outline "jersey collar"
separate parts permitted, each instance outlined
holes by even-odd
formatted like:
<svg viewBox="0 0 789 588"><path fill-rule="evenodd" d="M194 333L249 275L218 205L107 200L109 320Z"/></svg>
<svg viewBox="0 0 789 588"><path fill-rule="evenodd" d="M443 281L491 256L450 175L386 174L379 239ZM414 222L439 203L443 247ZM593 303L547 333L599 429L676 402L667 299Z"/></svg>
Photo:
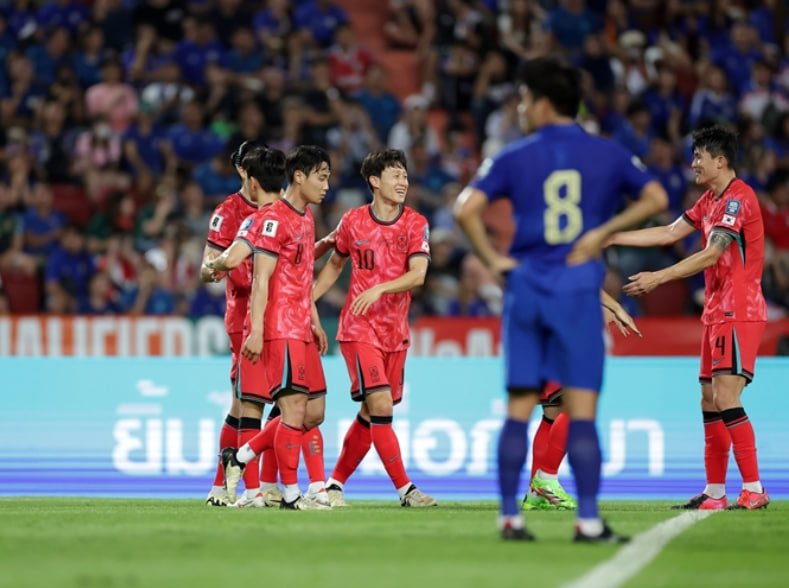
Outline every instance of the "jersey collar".
<svg viewBox="0 0 789 588"><path fill-rule="evenodd" d="M392 220L386 221L378 218L375 213L372 204L368 204L368 210L371 217L376 223L383 225L391 225L397 222L402 215L404 210L403 204L399 205L399 209L397 214Z"/></svg>

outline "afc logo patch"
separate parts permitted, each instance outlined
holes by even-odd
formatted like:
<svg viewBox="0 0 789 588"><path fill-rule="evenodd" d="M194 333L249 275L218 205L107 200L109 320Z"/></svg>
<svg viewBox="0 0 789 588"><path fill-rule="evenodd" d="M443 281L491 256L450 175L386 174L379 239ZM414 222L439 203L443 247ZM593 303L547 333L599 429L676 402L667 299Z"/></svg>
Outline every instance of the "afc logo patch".
<svg viewBox="0 0 789 588"><path fill-rule="evenodd" d="M261 233L262 235L272 237L276 236L277 231L278 227L278 221L274 220L267 220L263 222L263 227Z"/></svg>
<svg viewBox="0 0 789 588"><path fill-rule="evenodd" d="M218 214L214 214L210 221L210 230L215 231L219 231L223 223L224 217Z"/></svg>
<svg viewBox="0 0 789 588"><path fill-rule="evenodd" d="M252 225L255 219L249 217L244 220L239 229L237 236L242 237L247 235L249 229Z"/></svg>
<svg viewBox="0 0 789 588"><path fill-rule="evenodd" d="M406 235L402 234L396 237L396 247L398 252L407 253L408 249L408 240Z"/></svg>
<svg viewBox="0 0 789 588"><path fill-rule="evenodd" d="M306 381L306 369L304 364L298 364L297 367L297 377L300 382L302 382Z"/></svg>
<svg viewBox="0 0 789 588"><path fill-rule="evenodd" d="M737 216L740 210L741 204L739 200L728 200L725 207L725 213L729 215Z"/></svg>
<svg viewBox="0 0 789 588"><path fill-rule="evenodd" d="M370 369L370 375L371 381L375 383L376 382L380 381L380 374L379 370L377 366L372 366Z"/></svg>

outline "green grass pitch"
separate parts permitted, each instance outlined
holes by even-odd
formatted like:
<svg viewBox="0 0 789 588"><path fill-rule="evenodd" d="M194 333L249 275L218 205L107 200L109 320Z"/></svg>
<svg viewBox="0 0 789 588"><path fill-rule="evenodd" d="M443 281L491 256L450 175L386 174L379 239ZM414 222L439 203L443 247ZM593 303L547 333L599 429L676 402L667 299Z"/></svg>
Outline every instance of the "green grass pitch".
<svg viewBox="0 0 789 588"><path fill-rule="evenodd" d="M539 539L534 543L502 543L495 532L496 506L493 502L447 502L432 510L403 509L395 502L355 502L351 508L324 512L297 512L268 509L235 510L205 507L201 500L135 500L76 498L1 498L0 503L0 587L35 587L116 588L181 587L373 588L554 587L577 578L615 554L617 546L571 544L573 513L539 512L527 514L527 526ZM624 585L631 587L789 587L789 502L774 502L765 512L722 512L698 522L668 544L654 561ZM664 502L610 502L602 504L603 516L619 533L636 534L679 514Z"/></svg>

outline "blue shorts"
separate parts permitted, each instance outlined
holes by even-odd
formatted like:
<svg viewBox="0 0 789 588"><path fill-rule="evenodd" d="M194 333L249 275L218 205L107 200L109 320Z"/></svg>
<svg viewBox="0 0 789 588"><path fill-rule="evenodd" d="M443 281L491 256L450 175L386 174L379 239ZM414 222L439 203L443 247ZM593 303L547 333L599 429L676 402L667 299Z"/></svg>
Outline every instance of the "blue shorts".
<svg viewBox="0 0 789 588"><path fill-rule="evenodd" d="M506 368L506 385L508 390L519 389L541 390L548 381L559 381L562 386L589 389L599 392L602 385L604 357L603 322L599 291L549 293L537 290L527 285L510 283L505 296L502 323L502 338Z"/></svg>

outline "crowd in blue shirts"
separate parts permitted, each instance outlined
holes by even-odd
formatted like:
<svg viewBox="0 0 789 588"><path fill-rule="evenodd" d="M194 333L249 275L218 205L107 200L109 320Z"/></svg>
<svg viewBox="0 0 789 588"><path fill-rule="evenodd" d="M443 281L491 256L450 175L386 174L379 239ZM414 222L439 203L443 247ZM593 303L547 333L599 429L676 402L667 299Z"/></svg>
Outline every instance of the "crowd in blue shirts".
<svg viewBox="0 0 789 588"><path fill-rule="evenodd" d="M318 235L326 234L348 207L364 203L369 196L357 170L366 152L388 146L407 151L411 184L408 202L431 220L434 259L427 284L414 303L415 312L459 316L493 316L500 311L500 289L468 249L452 221L451 206L480 161L518 137L517 92L512 82L519 64L538 55L561 54L584 70L586 95L578 120L588 131L609 136L639 156L670 194L670 210L656 223L675 219L700 193L690 174L689 132L696 127L719 122L739 129L741 145L738 173L759 193L770 228L765 290L775 317L789 306L789 252L781 231L789 233L786 173L789 168L789 17L785 3L773 0L390 0L387 26L374 33L417 69L419 93L395 96L390 82L402 72L386 66L365 42L370 33L353 26L354 3L323 0L0 0L0 277L0 311L18 311L9 293L23 277L38 281L37 298L23 308L57 313L222 314L224 301L222 287L200 285L197 274L210 210L241 183L228 155L245 139L288 150L301 142L322 145L331 152L334 170L330 197L316 214ZM700 245L696 237L675 248L640 251L621 249L607 252L612 293L632 273L664 266ZM697 312L698 277L673 311ZM343 297L328 295L325 311L336 311ZM650 311L630 301L633 312Z"/></svg>

